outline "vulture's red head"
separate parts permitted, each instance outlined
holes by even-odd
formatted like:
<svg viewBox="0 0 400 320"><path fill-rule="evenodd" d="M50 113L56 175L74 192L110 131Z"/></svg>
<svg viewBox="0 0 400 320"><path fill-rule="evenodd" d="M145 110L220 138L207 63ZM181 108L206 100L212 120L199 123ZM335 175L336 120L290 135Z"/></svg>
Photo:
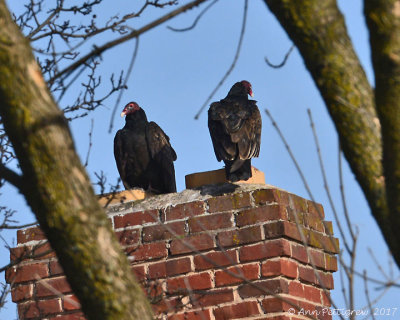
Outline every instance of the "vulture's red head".
<svg viewBox="0 0 400 320"><path fill-rule="evenodd" d="M252 86L251 83L245 80L244 80L242 81L241 82L241 83L244 87L248 95L250 95L252 98L253 96Z"/></svg>
<svg viewBox="0 0 400 320"><path fill-rule="evenodd" d="M137 103L135 102L129 102L124 108L121 114L121 117L123 117L127 115L135 112L141 109Z"/></svg>

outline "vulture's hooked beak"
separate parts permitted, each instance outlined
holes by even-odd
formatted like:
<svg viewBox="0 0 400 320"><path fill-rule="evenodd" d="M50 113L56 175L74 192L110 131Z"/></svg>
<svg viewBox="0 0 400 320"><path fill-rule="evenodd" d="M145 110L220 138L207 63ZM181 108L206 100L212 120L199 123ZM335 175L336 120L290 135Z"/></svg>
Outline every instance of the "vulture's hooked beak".
<svg viewBox="0 0 400 320"><path fill-rule="evenodd" d="M123 112L121 112L120 116L123 117L126 115L124 110Z"/></svg>

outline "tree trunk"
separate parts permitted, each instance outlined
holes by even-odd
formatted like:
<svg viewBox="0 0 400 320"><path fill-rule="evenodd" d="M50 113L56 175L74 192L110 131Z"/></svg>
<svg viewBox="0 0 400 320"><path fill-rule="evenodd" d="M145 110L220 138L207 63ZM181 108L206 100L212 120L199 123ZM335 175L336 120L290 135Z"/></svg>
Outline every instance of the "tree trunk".
<svg viewBox="0 0 400 320"><path fill-rule="evenodd" d="M398 232L400 225L400 2L393 0L369 0L364 2L364 11L367 23L370 33L370 41L376 86L375 91L375 99L378 113L381 123L382 128L383 154L383 162L389 211L387 219L390 223L393 243L391 250L393 254L400 252L400 233Z"/></svg>
<svg viewBox="0 0 400 320"><path fill-rule="evenodd" d="M104 212L98 203L86 173L76 153L67 122L49 92L27 41L12 20L4 0L0 0L0 113L6 132L12 143L22 171L20 179L14 175L11 181L20 188L57 255L72 288L82 304L82 309L89 319L152 319L150 306L140 287L136 282L130 269L128 261L114 235L110 224Z"/></svg>
<svg viewBox="0 0 400 320"><path fill-rule="evenodd" d="M400 267L400 244L399 233L393 231L400 228L400 220L389 219L389 211L387 207L385 184L382 165L382 152L380 124L375 108L374 93L368 81L354 50L346 29L344 19L338 8L335 0L305 0L301 1L283 0L263 0L277 18L302 55L304 62L323 98L336 127L344 154L364 193L372 212L397 263ZM400 174L400 166L396 166L398 169Z"/></svg>

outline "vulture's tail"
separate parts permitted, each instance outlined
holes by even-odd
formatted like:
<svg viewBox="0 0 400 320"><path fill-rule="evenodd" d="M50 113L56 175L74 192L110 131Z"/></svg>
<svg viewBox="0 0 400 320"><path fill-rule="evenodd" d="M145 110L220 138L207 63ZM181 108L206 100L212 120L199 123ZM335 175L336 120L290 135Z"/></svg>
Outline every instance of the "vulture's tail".
<svg viewBox="0 0 400 320"><path fill-rule="evenodd" d="M252 178L251 167L251 159L244 160L238 159L231 161L225 161L225 167L226 177L228 181L232 182L236 182L242 180L248 180L251 176Z"/></svg>

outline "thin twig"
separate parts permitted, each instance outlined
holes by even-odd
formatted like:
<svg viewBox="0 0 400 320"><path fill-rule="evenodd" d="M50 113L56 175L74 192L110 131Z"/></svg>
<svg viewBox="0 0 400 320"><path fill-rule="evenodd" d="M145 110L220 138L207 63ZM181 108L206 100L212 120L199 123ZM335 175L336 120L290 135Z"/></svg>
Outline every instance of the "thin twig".
<svg viewBox="0 0 400 320"><path fill-rule="evenodd" d="M118 96L114 107L112 113L109 126L109 133L111 133L113 126L115 115L121 99L125 88L127 88L127 83L129 79L137 56L139 45L139 37L137 37L135 43L135 45L133 53L128 69L127 74L124 80L123 87L120 91Z"/></svg>
<svg viewBox="0 0 400 320"><path fill-rule="evenodd" d="M223 84L235 67L239 56L244 36L245 32L247 18L248 4L248 0L245 0L243 16L242 26L238 44L233 62L223 77L208 97L197 113L194 118L197 120L204 109L206 107L217 91Z"/></svg>
<svg viewBox="0 0 400 320"><path fill-rule="evenodd" d="M217 2L218 2L218 0L214 0L214 1L204 8L196 18L192 24L191 26L184 28L176 28L169 26L167 26L168 29L172 31L179 32L183 32L188 31L194 29L198 22L205 13Z"/></svg>
<svg viewBox="0 0 400 320"><path fill-rule="evenodd" d="M342 164L341 145L339 140L339 150L338 159L339 173L339 177L340 189L343 207L343 210L348 228L350 233L353 240L354 241L355 236L352 228L348 210L347 208L347 204L345 196L344 188L343 175Z"/></svg>
<svg viewBox="0 0 400 320"><path fill-rule="evenodd" d="M369 311L370 309L370 314L373 320L375 320L373 309L370 298L368 288L368 283L366 275L368 271L364 270L364 279L365 295L368 303Z"/></svg>
<svg viewBox="0 0 400 320"><path fill-rule="evenodd" d="M285 55L283 61L279 64L276 65L271 63L266 56L265 58L264 56L265 61L267 64L269 66L276 69L283 67L286 63L291 53L295 47L295 45L293 44Z"/></svg>
<svg viewBox="0 0 400 320"><path fill-rule="evenodd" d="M89 145L87 153L85 162L84 167L87 167L88 165L89 158L93 143L92 142L92 137L94 126L94 120L92 117L91 122L91 127L89 133Z"/></svg>
<svg viewBox="0 0 400 320"><path fill-rule="evenodd" d="M316 146L318 158L322 175L324 186L330 205L339 229L339 231L343 240L346 249L349 254L350 252L350 248L347 241L343 230L341 226L335 206L331 195L330 190L328 183L325 169L323 161L317 134L314 122L312 116L311 110L307 108L308 117L309 115L310 124L314 138L314 141Z"/></svg>

